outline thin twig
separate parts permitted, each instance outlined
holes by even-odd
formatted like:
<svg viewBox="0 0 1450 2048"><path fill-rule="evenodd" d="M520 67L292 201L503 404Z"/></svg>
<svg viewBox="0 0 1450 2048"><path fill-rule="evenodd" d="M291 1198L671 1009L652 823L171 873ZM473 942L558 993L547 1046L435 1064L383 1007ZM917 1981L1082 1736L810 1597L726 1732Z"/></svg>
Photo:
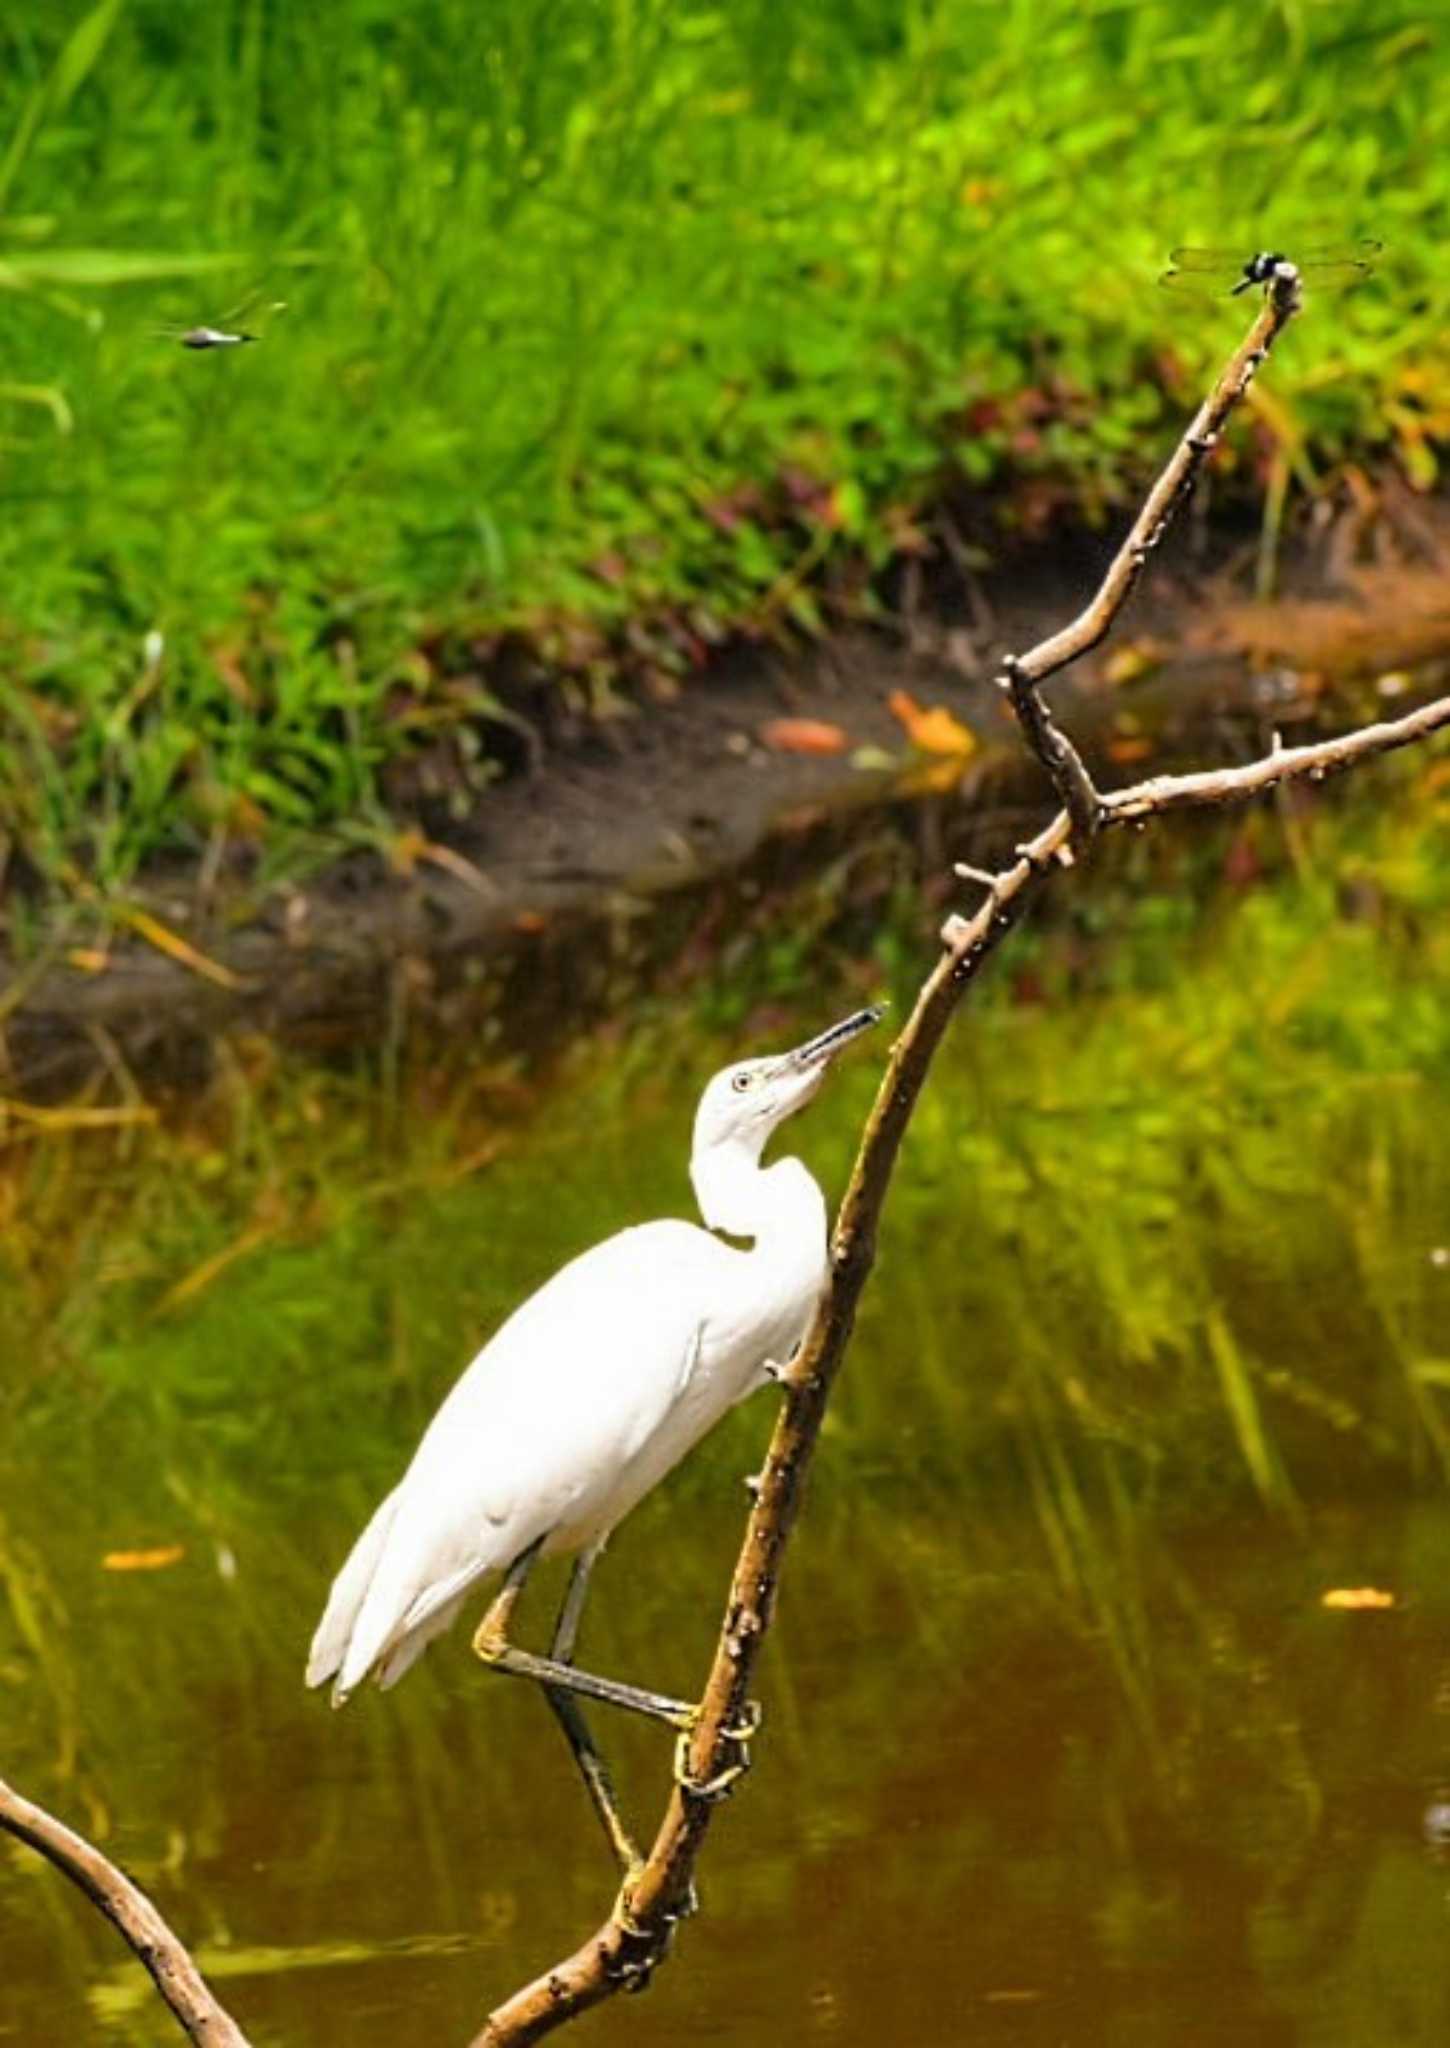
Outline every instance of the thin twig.
<svg viewBox="0 0 1450 2048"><path fill-rule="evenodd" d="M1298 273L1285 263L1276 271L1259 314L1186 431L1130 529L1092 601L1073 622L1023 656L1008 655L998 680L1013 708L1027 744L1048 775L1072 822L1077 843L1085 848L1104 821L1103 803L1076 748L1056 723L1039 687L1047 678L1100 643L1125 604L1145 566L1218 441L1229 416L1243 398L1273 344L1303 303Z"/></svg>
<svg viewBox="0 0 1450 2048"><path fill-rule="evenodd" d="M1297 274L1286 264L1273 280L1257 319L1226 365L1155 484L1091 602L1073 621L1020 658L1029 682L1038 684L1094 648L1105 636L1219 439L1226 421L1247 390L1276 340L1303 303Z"/></svg>
<svg viewBox="0 0 1450 2048"><path fill-rule="evenodd" d="M42 1854L96 1904L125 1940L152 1977L160 1995L190 2039L205 2048L249 2048L247 2038L213 1996L186 1949L146 1895L90 1843L0 1780L0 1826Z"/></svg>
<svg viewBox="0 0 1450 2048"><path fill-rule="evenodd" d="M1104 822L1111 825L1130 824L1173 810L1206 808L1240 801L1295 779L1319 782L1364 760L1421 741L1450 725L1450 696L1431 701L1396 720L1380 722L1323 741L1287 749L1276 734L1273 751L1243 766L1152 778L1104 796Z"/></svg>
<svg viewBox="0 0 1450 2048"><path fill-rule="evenodd" d="M1005 691L1031 751L1046 771L1070 817L1079 843L1085 846L1094 838L1102 822L1102 800L1079 753L1053 718L1044 697L1016 656L1007 656L998 682Z"/></svg>

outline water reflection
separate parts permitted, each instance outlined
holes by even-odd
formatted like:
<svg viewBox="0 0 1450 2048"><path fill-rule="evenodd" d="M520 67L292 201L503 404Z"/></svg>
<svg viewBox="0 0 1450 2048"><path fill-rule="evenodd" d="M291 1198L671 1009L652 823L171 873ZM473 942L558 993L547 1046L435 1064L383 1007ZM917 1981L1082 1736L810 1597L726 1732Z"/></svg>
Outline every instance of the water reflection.
<svg viewBox="0 0 1450 2048"><path fill-rule="evenodd" d="M1084 2044L1439 2042L1447 2038L1450 1760L1450 1516L1441 1489L1450 1170L1435 1077L1450 1071L1450 1016L1427 970L1428 924L1402 956L1359 932L1302 926L1254 905L1202 970L1149 953L1144 984L1055 1016L1036 1002L983 1008L948 1053L912 1135L766 1662L756 1771L711 1840L701 1916L655 1988L584 2023L600 2042ZM0 1756L5 1774L105 1842L185 1930L259 2048L311 2040L397 2048L467 2041L493 1999L579 1941L612 1896L613 1872L544 1703L476 1668L460 1630L394 1692L335 1716L301 1689L302 1656L332 1572L456 1371L504 1310L605 1227L681 1208L687 1123L700 1080L733 1048L659 1032L585 1078L527 1138L421 1119L413 1152L308 1083L291 1137L247 1111L228 1157L188 1133L121 1194L58 1140L37 1163L0 1260ZM594 1667L686 1694L703 1670L773 1396L764 1394L638 1512L601 1566L583 1646ZM0 2041L156 2043L168 2028L105 1926L31 1855L0 1842ZM669 1738L599 1714L630 1812L647 1827L668 1784ZM799 1135L805 1157L837 1189L871 1078L856 1073ZM1329 1611L1323 1592L1370 1585L1394 1593L1388 1608ZM544 1636L556 1582L525 1601L523 1639ZM1254 990L1279 989L1269 1034Z"/></svg>
<svg viewBox="0 0 1450 2048"><path fill-rule="evenodd" d="M1296 1528L1254 1513L1209 1527L1152 1518L1119 1578L1142 1639L1130 1688L1110 1617L1088 1613L1055 1580L1037 1524L943 1489L925 1497L901 1475L819 1487L766 1673L769 1724L747 1792L723 1818L703 1881L707 1909L650 1998L625 2002L591 2023L600 2039L1013 2041L1440 2042L1450 2017L1446 1873L1423 1819L1450 1776L1450 1512L1381 1499L1311 1514ZM405 2044L467 2039L491 1996L580 1936L610 1894L610 1869L543 1703L474 1669L461 1642L434 1652L407 1686L337 1719L299 1692L296 1666L335 1517L257 1559L250 1598L272 1618L265 1634L246 1628L237 1593L201 1558L155 1587L108 1587L110 1612L78 1616L75 1649L89 1644L80 1762L61 1784L48 1731L9 1728L9 1753L136 1872L189 1930L257 2043L306 2039ZM157 2016L101 1924L16 1851L0 1879L10 1962L0 2010L5 2038L155 2041ZM681 1687L699 1666L735 1521L732 1502L692 1502L683 1546L666 1496L623 1532L602 1575L592 1646L601 1666ZM647 1814L666 1784L667 1746L648 1727L608 1726L630 1801ZM156 1710L110 1721L107 1664L123 1642L148 1666ZM1325 1587L1370 1579L1396 1593L1390 1611L1335 1614L1319 1606Z"/></svg>

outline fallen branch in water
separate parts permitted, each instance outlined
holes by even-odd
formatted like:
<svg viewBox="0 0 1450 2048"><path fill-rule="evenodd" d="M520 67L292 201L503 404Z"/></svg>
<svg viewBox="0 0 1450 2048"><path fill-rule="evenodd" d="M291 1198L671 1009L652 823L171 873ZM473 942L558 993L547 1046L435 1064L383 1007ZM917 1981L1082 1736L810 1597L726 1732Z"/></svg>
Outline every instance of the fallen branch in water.
<svg viewBox="0 0 1450 2048"><path fill-rule="evenodd" d="M187 1950L146 1895L93 1845L0 1780L0 1827L38 1851L89 1897L127 1942L153 1978L160 1995L190 2039L206 2048L249 2048L247 2038L213 1996Z"/></svg>

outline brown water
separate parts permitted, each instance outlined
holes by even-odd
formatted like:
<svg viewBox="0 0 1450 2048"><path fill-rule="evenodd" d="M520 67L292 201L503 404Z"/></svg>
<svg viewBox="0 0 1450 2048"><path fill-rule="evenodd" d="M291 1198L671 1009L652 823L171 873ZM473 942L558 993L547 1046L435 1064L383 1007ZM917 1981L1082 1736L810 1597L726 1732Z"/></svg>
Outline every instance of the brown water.
<svg viewBox="0 0 1450 2048"><path fill-rule="evenodd" d="M1235 955L1206 952L1094 1002L982 1010L950 1047L906 1149L875 1276L794 1550L760 1689L767 1716L750 1778L720 1816L700 1875L703 1908L648 1996L616 2000L570 2036L622 2044L787 2042L1369 2048L1450 2040L1450 1511L1445 1485L1450 1179L1442 1137L1447 1008L1425 975L1435 925L1395 956L1364 926L1309 931L1299 902L1265 912ZM578 1943L606 1912L616 1881L551 1717L532 1691L479 1669L460 1630L392 1694L360 1697L339 1715L301 1689L301 1662L332 1572L471 1345L523 1291L606 1226L684 1205L683 1130L719 1047L679 1043L673 1027L589 1071L486 1166L474 1131L424 1157L381 1150L376 1123L336 1129L332 1096L244 1129L230 1158L178 1145L118 1195L54 1146L38 1157L0 1324L0 1773L101 1841L156 1895L258 2048L462 2048L496 2000ZM597 1668L685 1695L703 1672L773 1398L763 1393L621 1531L597 1577L582 1650ZM0 2044L160 2044L178 2036L111 1930L40 1859L0 1836ZM641 1834L653 1827L668 1783L669 1738L600 1710L593 1716ZM799 1126L799 1148L834 1190L872 1081L863 1056ZM1326 1590L1369 1585L1394 1597L1381 1611L1326 1610ZM108 1570L108 1554L180 1547L158 1570ZM550 1587L524 1602L521 1635L538 1642L550 1619ZM63 1284L45 1281L46 1236L71 1233Z"/></svg>
<svg viewBox="0 0 1450 2048"><path fill-rule="evenodd" d="M1450 1873L1441 1803L1450 1800L1450 1513L1443 1504L1372 1499L1281 1525L1254 1510L1207 1528L1140 1517L1106 1539L1107 1601L1095 1620L1041 1568L1039 1536L1005 1504L886 1483L821 1490L797 1557L763 1688L768 1717L751 1779L721 1819L702 1874L703 1910L654 1988L582 2023L598 2041L877 2042L1438 2044L1450 2037ZM295 1569L250 1590L272 1628L238 1627L236 1585L205 1556L148 1577L102 1579L73 1625L85 1719L100 1718L99 1749L44 1789L152 1888L257 2044L465 2042L495 1997L578 1941L606 1907L614 1880L549 1715L530 1691L477 1670L460 1637L394 1696L366 1698L336 1717L298 1686L299 1659L336 1536L298 1528ZM17 1847L0 1864L7 1969L0 1993L0 2038L17 2042L152 2042L168 2034L144 1980L93 1912ZM701 1662L717 1582L735 1534L734 1510L690 1506L683 1547L665 1499L621 1536L600 1574L590 1647L601 1667L681 1687ZM188 1648L168 1657L153 1712L107 1725L101 1700L112 1646L141 1661L160 1629ZM668 1742L600 1714L642 1826L662 1797ZM1326 1612L1324 1589L1369 1582L1396 1595L1392 1611Z"/></svg>

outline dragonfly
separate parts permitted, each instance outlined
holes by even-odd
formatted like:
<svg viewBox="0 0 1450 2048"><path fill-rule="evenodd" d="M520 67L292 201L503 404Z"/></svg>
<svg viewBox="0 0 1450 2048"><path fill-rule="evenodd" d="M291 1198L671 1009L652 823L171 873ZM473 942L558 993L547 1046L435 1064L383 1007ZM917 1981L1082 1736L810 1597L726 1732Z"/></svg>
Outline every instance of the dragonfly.
<svg viewBox="0 0 1450 2048"><path fill-rule="evenodd" d="M1170 250L1170 268L1159 277L1159 284L1168 289L1206 295L1238 295L1256 286L1269 284L1283 264L1293 264L1306 284L1317 290L1342 290L1363 282L1372 272L1384 245L1378 240L1364 238L1345 243L1309 246L1294 254L1270 250L1260 251L1245 260L1240 249L1184 246Z"/></svg>
<svg viewBox="0 0 1450 2048"><path fill-rule="evenodd" d="M238 323L258 307L262 294L255 290L226 313L219 315L215 324L199 324L188 327L176 325L163 327L158 331L162 338L169 339L190 350L200 350L238 346L257 342L261 337L260 333L241 328ZM286 301L274 301L260 309L266 321L285 311Z"/></svg>

